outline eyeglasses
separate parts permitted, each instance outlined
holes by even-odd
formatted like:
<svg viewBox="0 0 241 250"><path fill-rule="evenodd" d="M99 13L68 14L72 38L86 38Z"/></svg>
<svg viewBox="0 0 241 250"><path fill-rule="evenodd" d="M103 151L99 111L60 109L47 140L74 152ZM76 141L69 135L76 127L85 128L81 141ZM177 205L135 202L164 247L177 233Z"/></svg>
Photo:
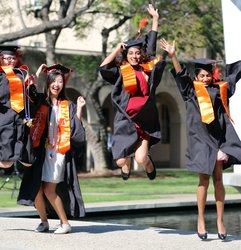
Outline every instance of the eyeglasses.
<svg viewBox="0 0 241 250"><path fill-rule="evenodd" d="M2 59L8 61L8 62L12 61L16 61L17 60L16 57L2 57Z"/></svg>

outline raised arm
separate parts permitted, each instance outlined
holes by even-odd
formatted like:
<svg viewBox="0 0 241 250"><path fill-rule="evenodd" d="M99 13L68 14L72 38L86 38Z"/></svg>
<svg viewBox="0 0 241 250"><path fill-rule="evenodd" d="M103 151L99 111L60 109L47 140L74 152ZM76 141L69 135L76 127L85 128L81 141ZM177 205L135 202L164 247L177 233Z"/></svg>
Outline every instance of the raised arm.
<svg viewBox="0 0 241 250"><path fill-rule="evenodd" d="M182 69L180 64L175 54L175 42L174 40L172 45L171 45L168 43L167 42L165 39L161 39L160 42L160 44L161 48L167 52L171 58L173 63L174 68L177 74L178 73L182 70Z"/></svg>
<svg viewBox="0 0 241 250"><path fill-rule="evenodd" d="M82 114L82 110L86 103L83 97L81 96L80 95L77 99L77 109L76 114L79 120L81 120Z"/></svg>
<svg viewBox="0 0 241 250"><path fill-rule="evenodd" d="M122 42L123 43L119 43L115 49L104 59L100 66L101 67L112 62L114 59L115 61L116 56L120 54L123 50L125 48L126 44Z"/></svg>
<svg viewBox="0 0 241 250"><path fill-rule="evenodd" d="M152 30L157 32L158 30L158 20L159 18L158 9L155 10L153 6L151 5L153 4L149 4L147 8L147 10L152 17Z"/></svg>

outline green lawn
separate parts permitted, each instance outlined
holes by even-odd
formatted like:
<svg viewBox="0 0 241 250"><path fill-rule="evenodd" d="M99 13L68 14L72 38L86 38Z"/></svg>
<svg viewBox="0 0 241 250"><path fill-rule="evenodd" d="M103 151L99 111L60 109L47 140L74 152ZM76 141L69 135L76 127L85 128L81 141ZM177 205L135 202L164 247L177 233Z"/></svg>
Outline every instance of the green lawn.
<svg viewBox="0 0 241 250"><path fill-rule="evenodd" d="M174 169L176 170L158 170L157 177L154 181L149 181L146 176L141 174L135 175L133 174L128 181L123 181L120 176L110 177L80 178L80 184L84 201L85 203L96 202L133 200L152 199L160 199L160 194L195 194L198 181L198 175L189 171L180 169L180 170ZM0 192L0 207L9 207L18 206L16 203L17 193L16 191L11 199L12 196L13 180L9 181ZM232 187L226 186L226 194L238 194L239 192ZM209 193L213 193L213 187L212 182L210 182ZM0 177L0 186L1 186L6 177ZM18 182L19 187L20 182Z"/></svg>

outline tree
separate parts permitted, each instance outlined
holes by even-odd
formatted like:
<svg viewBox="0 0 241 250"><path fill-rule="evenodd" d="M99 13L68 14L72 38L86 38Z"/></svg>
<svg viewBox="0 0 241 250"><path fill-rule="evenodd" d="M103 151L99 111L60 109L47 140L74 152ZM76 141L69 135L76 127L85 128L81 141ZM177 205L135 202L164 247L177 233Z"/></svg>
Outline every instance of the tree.
<svg viewBox="0 0 241 250"><path fill-rule="evenodd" d="M57 1L53 0L42 0L40 5L36 9L21 2L21 5L19 0L15 0L16 4L17 11L21 24L21 28L18 27L18 30L11 32L5 33L0 35L0 43L14 41L18 39L43 33L45 33L46 37L46 46L47 44L46 58L47 64L52 65L55 61L55 45L62 29L73 26L75 22L76 17L80 16L87 10L91 7L95 0L86 0L85 3L80 3L83 1L73 0L61 0ZM56 10L51 8L52 4L57 2L59 3L59 8ZM6 2L7 9L3 13L3 14L7 12L11 15L11 7ZM28 21L34 16L36 25L31 25L32 22ZM23 16L27 12L28 20L27 25Z"/></svg>
<svg viewBox="0 0 241 250"><path fill-rule="evenodd" d="M159 9L160 17L160 32L161 36L171 41L175 39L177 43L179 54L181 51L182 58L188 59L196 56L197 50L199 48L207 48L210 57L214 59L218 57L224 59L223 26L222 21L221 0L202 0L198 1L192 0L162 0L155 6Z"/></svg>

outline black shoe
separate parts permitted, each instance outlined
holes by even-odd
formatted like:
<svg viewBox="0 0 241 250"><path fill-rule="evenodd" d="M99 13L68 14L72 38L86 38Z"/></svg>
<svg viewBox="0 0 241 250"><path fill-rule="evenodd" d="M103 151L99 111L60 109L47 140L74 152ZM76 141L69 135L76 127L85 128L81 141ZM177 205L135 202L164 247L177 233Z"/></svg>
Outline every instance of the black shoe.
<svg viewBox="0 0 241 250"><path fill-rule="evenodd" d="M201 233L197 232L198 237L203 240L207 240L208 235L206 231L204 234L199 234Z"/></svg>
<svg viewBox="0 0 241 250"><path fill-rule="evenodd" d="M122 168L121 171L121 175L123 180L128 180L130 175L130 172L128 173L123 172Z"/></svg>
<svg viewBox="0 0 241 250"><path fill-rule="evenodd" d="M149 154L149 158L153 166L153 171L149 173L147 171L146 173L148 177L150 180L154 180L156 177L156 169L153 161L150 155Z"/></svg>
<svg viewBox="0 0 241 250"><path fill-rule="evenodd" d="M218 233L218 238L221 240L225 240L227 236L227 233L224 234Z"/></svg>

